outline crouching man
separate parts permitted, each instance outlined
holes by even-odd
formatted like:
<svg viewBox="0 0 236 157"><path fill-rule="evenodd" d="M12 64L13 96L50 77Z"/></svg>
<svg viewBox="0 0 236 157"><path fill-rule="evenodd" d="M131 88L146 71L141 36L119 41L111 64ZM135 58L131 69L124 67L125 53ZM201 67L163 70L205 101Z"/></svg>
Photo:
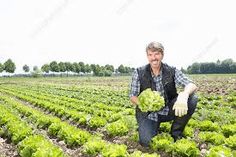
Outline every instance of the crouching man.
<svg viewBox="0 0 236 157"><path fill-rule="evenodd" d="M165 122L173 120L170 133L175 141L181 138L185 127L194 112L198 101L197 97L194 93L198 87L179 70L166 64L162 63L162 61L164 54L164 48L162 44L157 42L151 42L146 48L147 57L149 64L142 67L136 69L133 74L132 79L130 93L130 99L133 104L136 105L136 117L138 124L139 141L142 146L149 146L149 143L153 137L157 135L159 130L160 124L161 122ZM141 112L138 106L139 103L138 98L139 94L147 88L150 88L161 93L165 100L165 107L159 111L153 112ZM177 93L176 86L181 86L185 89L183 92Z"/></svg>

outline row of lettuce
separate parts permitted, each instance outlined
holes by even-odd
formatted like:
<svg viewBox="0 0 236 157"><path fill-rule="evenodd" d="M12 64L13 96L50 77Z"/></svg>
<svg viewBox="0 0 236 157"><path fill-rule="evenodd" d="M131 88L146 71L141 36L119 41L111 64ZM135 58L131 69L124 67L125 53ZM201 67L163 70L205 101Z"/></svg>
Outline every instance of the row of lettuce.
<svg viewBox="0 0 236 157"><path fill-rule="evenodd" d="M72 148L80 146L84 149L81 151L85 154L92 155L100 154L105 157L114 156L135 156L139 156L154 157L159 155L155 153L153 154L143 153L139 151L135 151L132 153L128 153L126 145L120 144L114 144L103 140L101 136L91 134L88 131L82 130L65 122L62 121L54 116L44 114L43 112L36 110L17 101L8 96L4 95L0 95L1 105L1 109L7 110L9 114L0 119L2 123L1 124L1 136L9 139L15 144L19 144L19 154L24 157L33 156L66 156L58 147L53 145L50 141L45 142L47 139L40 135L30 136L34 134L33 128L31 128L29 124L36 126L39 129L45 129L49 137L53 137L63 141L67 144L67 146ZM14 129L9 130L8 123L3 123L5 117L17 117L18 121L9 118L9 123L14 120ZM21 127L18 129L16 129L19 124ZM21 119L24 119L28 122L25 122ZM48 149L40 146L43 145ZM36 142L41 141L41 144ZM21 123L25 125L21 126ZM51 146L48 146L50 142ZM44 141L41 140L44 139ZM26 147L26 149L23 148Z"/></svg>
<svg viewBox="0 0 236 157"><path fill-rule="evenodd" d="M44 111L40 116L36 116L34 120L36 126L47 130L49 135L64 141L70 147L83 146L83 152L92 155L101 154L106 157L106 151L114 149L119 150L117 155L122 152L124 156L131 155L141 156L145 154L138 151L128 154L126 145L111 144L103 139L104 135L100 136L95 136L86 131L89 135L80 135L68 136L71 134L78 128L67 123L65 124L59 119L66 119L74 122L80 126L83 125L90 129L102 128L103 133L107 134L110 136L121 136L134 134L137 127L134 117L134 110L127 105L119 106L118 103L124 103L124 101L113 104L111 100L118 100L125 96L108 90L102 91L97 89L93 90L90 88L73 89L64 87L57 87L53 86L47 87L37 86L33 86L30 88L26 85L21 86L17 85L5 86L0 89L0 92L22 100L31 104ZM189 122L184 132L185 137L187 138L174 143L172 138L166 133L169 132L171 126L170 123L163 123L161 126L161 131L165 133L155 136L150 144L153 151L163 151L171 155L188 156L200 156L200 151L199 146L205 142L207 145L207 151L206 156L214 156L222 154L226 156L231 156L235 155L236 143L236 124L234 104L235 94L233 94L226 97L214 96L201 96L197 111ZM51 118L59 120L63 125L54 122L46 118L45 112L52 114ZM2 101L12 104L6 97L2 96ZM109 105L105 104L104 100L109 97L110 101L106 101ZM74 138L72 137L80 137L80 142ZM19 113L27 117L32 117L32 115L28 116L23 113ZM61 128L68 128L68 130L61 131ZM22 104L16 101L18 105L26 106ZM82 137L87 137L81 142ZM196 131L200 131L200 133L195 134ZM80 129L80 133L85 131ZM80 93L79 95L75 94L76 92ZM156 154L151 154L155 156Z"/></svg>

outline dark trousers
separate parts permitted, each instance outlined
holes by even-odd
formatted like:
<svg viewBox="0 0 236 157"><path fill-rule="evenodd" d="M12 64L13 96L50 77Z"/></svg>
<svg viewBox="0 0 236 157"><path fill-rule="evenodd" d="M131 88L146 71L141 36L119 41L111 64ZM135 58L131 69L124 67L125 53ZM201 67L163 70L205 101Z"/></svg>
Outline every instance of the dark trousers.
<svg viewBox="0 0 236 157"><path fill-rule="evenodd" d="M187 114L181 117L175 116L175 112L172 108L177 98L173 99L168 106L169 106L169 111L168 115L162 115L158 114L158 121L154 121L147 118L147 117L149 113L143 112L141 112L137 107L136 110L136 117L138 124L139 139L139 143L143 146L149 146L149 143L153 137L157 135L159 130L160 124L162 122L173 121L171 128L171 132L170 130L171 135L175 140L182 137L182 134L186 125L194 112L195 111L198 100L198 97L194 94L190 96L188 100L188 110Z"/></svg>

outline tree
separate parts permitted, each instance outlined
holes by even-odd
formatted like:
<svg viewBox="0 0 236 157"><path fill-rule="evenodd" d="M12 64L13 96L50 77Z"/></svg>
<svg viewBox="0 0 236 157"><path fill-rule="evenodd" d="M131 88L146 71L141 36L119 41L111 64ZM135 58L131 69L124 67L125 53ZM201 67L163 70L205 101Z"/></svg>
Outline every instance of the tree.
<svg viewBox="0 0 236 157"><path fill-rule="evenodd" d="M126 73L124 72L126 71L124 66L121 64L118 68L118 72L122 73Z"/></svg>
<svg viewBox="0 0 236 157"><path fill-rule="evenodd" d="M113 72L114 72L114 66L112 65L106 64L105 67L105 69L110 71Z"/></svg>
<svg viewBox="0 0 236 157"><path fill-rule="evenodd" d="M60 70L59 66L56 61L52 61L49 66L50 66L50 70L53 72L59 72Z"/></svg>
<svg viewBox="0 0 236 157"><path fill-rule="evenodd" d="M85 67L85 71L86 73L90 73L91 71L92 70L90 65L88 64L86 64Z"/></svg>
<svg viewBox="0 0 236 157"><path fill-rule="evenodd" d="M29 66L28 65L24 65L23 68L23 69L25 72L29 72L30 70Z"/></svg>
<svg viewBox="0 0 236 157"><path fill-rule="evenodd" d="M73 71L74 72L79 74L81 72L81 68L79 64L75 62L72 64L74 68Z"/></svg>
<svg viewBox="0 0 236 157"><path fill-rule="evenodd" d="M132 71L133 70L129 67L125 66L124 69L125 67L125 73L131 73Z"/></svg>
<svg viewBox="0 0 236 157"><path fill-rule="evenodd" d="M230 65L230 69L231 73L236 73L236 62L234 62L234 63Z"/></svg>
<svg viewBox="0 0 236 157"><path fill-rule="evenodd" d="M0 63L0 72L1 74L4 70L4 65Z"/></svg>
<svg viewBox="0 0 236 157"><path fill-rule="evenodd" d="M222 72L225 73L230 73L230 66L234 63L232 59L226 59L222 61L221 64Z"/></svg>
<svg viewBox="0 0 236 157"><path fill-rule="evenodd" d="M41 68L42 71L44 72L49 73L50 69L50 66L48 64L44 64Z"/></svg>
<svg viewBox="0 0 236 157"><path fill-rule="evenodd" d="M69 71L74 72L76 72L76 67L77 65L70 63L69 66L70 64L69 68Z"/></svg>
<svg viewBox="0 0 236 157"><path fill-rule="evenodd" d="M112 71L108 70L104 70L104 76L112 76Z"/></svg>
<svg viewBox="0 0 236 157"><path fill-rule="evenodd" d="M79 62L79 67L80 65L81 72L85 73L85 64L83 62Z"/></svg>
<svg viewBox="0 0 236 157"><path fill-rule="evenodd" d="M192 65L187 68L188 72L192 74L199 74L200 72L200 64L198 63L193 63Z"/></svg>
<svg viewBox="0 0 236 157"><path fill-rule="evenodd" d="M187 68L188 73L193 74L202 74L219 73L235 73L236 71L236 62L233 61L233 59L226 59L221 62L219 59L214 63L214 62L194 63L190 66Z"/></svg>
<svg viewBox="0 0 236 157"><path fill-rule="evenodd" d="M66 71L66 67L65 63L61 62L58 64L59 68L60 73L61 72L65 72Z"/></svg>
<svg viewBox="0 0 236 157"><path fill-rule="evenodd" d="M94 65L96 64L91 64L91 68L93 72L94 75L97 76L101 75L101 71L102 71L100 66L98 64ZM99 75L99 73L100 73L100 74Z"/></svg>
<svg viewBox="0 0 236 157"><path fill-rule="evenodd" d="M4 70L9 73L14 73L14 72L16 68L15 63L10 59L8 59L4 64Z"/></svg>

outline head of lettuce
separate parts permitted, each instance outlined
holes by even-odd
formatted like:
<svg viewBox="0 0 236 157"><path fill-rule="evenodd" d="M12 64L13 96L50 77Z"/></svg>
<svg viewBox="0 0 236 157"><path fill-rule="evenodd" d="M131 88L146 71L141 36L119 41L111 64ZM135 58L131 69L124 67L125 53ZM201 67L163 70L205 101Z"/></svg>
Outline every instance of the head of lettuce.
<svg viewBox="0 0 236 157"><path fill-rule="evenodd" d="M163 97L161 96L159 92L155 91L152 91L151 88L147 88L147 89L140 93L139 97L138 95L139 104L138 106L142 112L154 111L158 111L159 110L163 107L165 106L165 102Z"/></svg>

